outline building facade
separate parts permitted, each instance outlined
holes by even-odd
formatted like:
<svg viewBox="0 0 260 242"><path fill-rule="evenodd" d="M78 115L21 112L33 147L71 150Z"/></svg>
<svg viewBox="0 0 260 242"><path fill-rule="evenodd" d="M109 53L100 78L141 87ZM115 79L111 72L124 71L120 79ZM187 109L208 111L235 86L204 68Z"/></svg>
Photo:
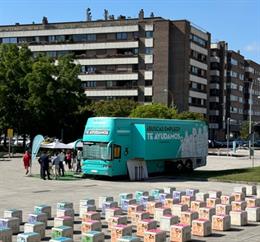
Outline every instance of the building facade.
<svg viewBox="0 0 260 242"><path fill-rule="evenodd" d="M58 23L49 23L45 17L42 24L37 24L5 26L0 26L0 43L15 43L19 45L26 43L35 55L44 53L54 58L67 54L73 54L76 62L81 68L80 78L87 97L92 100L124 98L132 99L141 103L159 102L169 105L176 105L179 111L189 111L207 114L208 73L210 38L210 34L194 26L187 20L173 21L155 17L145 18L140 11L139 18L135 19L127 19L122 16L116 20L112 19L93 21Z"/></svg>
<svg viewBox="0 0 260 242"><path fill-rule="evenodd" d="M246 60L243 55L241 55L239 51L228 50L228 46L226 42L222 41L211 45L210 82L209 87L209 133L211 139L225 139L227 135L227 129L229 129L231 136L235 138L239 136L241 127L244 121L250 121L250 105L252 110L251 120L254 122L260 122L260 72L260 65L250 60ZM252 106L250 104L252 99ZM252 92L252 98L250 95Z"/></svg>

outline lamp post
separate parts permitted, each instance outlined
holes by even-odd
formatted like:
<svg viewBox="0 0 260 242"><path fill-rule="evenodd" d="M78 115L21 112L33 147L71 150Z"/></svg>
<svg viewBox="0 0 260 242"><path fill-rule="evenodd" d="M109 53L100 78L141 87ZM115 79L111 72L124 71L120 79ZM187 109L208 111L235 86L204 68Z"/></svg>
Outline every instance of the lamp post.
<svg viewBox="0 0 260 242"><path fill-rule="evenodd" d="M227 118L227 157L229 154L229 144L230 130L230 118Z"/></svg>
<svg viewBox="0 0 260 242"><path fill-rule="evenodd" d="M169 93L169 94L171 97L171 108L175 107L174 106L174 103L173 94L169 89L165 88L164 90L163 88L163 91Z"/></svg>
<svg viewBox="0 0 260 242"><path fill-rule="evenodd" d="M251 160L251 140L252 124L252 94L253 86L253 82L252 80L250 88L249 105L249 138L250 136L249 143L249 157Z"/></svg>

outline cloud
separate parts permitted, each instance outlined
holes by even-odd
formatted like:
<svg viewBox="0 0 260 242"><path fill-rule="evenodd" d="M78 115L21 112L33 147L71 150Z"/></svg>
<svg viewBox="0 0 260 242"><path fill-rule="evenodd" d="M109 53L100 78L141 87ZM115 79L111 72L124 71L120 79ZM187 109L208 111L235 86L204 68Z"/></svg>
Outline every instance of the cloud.
<svg viewBox="0 0 260 242"><path fill-rule="evenodd" d="M260 52L260 42L255 42L251 43L246 46L245 45L245 49L244 47L245 51L250 52Z"/></svg>

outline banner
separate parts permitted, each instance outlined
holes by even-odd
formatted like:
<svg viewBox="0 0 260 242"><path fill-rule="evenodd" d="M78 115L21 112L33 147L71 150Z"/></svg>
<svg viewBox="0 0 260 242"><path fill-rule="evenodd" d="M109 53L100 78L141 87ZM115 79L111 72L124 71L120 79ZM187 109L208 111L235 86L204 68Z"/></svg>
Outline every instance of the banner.
<svg viewBox="0 0 260 242"><path fill-rule="evenodd" d="M42 142L43 140L44 142L44 137L42 135L38 135L34 137L32 148L32 160L31 158L32 162L36 157L37 154L40 148L40 146Z"/></svg>

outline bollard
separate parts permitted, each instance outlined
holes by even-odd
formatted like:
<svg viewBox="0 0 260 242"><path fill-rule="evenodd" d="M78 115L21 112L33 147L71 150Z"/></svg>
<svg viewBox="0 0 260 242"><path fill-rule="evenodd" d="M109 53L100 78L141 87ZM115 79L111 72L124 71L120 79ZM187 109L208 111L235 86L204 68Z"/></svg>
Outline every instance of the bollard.
<svg viewBox="0 0 260 242"><path fill-rule="evenodd" d="M33 232L41 234L40 235L41 239L45 237L45 224L42 222L37 222L33 223L25 223L24 226L24 232L27 233Z"/></svg>

